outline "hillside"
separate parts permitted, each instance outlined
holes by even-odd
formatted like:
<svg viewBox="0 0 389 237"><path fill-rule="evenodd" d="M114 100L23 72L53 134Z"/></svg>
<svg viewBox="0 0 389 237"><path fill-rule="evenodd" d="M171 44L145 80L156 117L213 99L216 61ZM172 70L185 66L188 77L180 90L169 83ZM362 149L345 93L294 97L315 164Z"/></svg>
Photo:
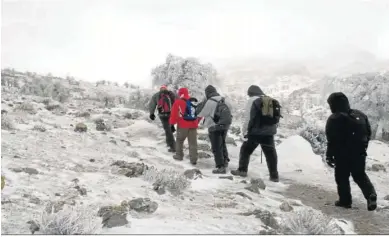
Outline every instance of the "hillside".
<svg viewBox="0 0 389 237"><path fill-rule="evenodd" d="M333 212L327 211L335 199L328 196L315 196L316 193L334 192L333 171L326 167L319 156L314 154L310 143L298 135L302 128L291 122L283 124L277 137L279 160L280 183L269 182L266 164L261 162L260 148L252 156L248 178L236 178L229 175L213 175L211 171L214 165L205 131L199 129L200 159L195 168L186 159L182 162L173 160L164 143L163 131L159 122L150 121L144 110L152 91L111 85L100 85L68 79L34 76L16 72L1 73L8 78L2 85L2 159L1 164L6 183L2 193L2 234L30 234L32 229L35 233L108 234L336 234L370 234L389 233L385 222L389 221L389 190L387 186L389 163L389 145L379 141L373 141L369 148L368 172L379 193L379 208L373 214L366 211L362 195L356 186L352 184L353 193L357 209L344 213L333 207ZM314 89L308 89L300 85L283 88L284 81L271 85L293 98L292 103L316 93L314 79L310 85ZM241 140L232 129L229 135L230 170L236 168ZM367 219L355 218L354 213L370 219L377 226L364 229L358 228ZM302 200L288 189L294 185L305 196ZM234 102L238 104L245 100L239 96ZM306 222L304 226L297 223ZM239 126L238 120L234 126Z"/></svg>

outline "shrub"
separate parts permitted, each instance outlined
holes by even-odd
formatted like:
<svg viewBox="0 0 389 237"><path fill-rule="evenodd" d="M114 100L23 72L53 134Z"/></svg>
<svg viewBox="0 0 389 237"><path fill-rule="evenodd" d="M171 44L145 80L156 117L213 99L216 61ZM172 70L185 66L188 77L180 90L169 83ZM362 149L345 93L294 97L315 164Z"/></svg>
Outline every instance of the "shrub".
<svg viewBox="0 0 389 237"><path fill-rule="evenodd" d="M34 132L35 131L45 132L46 130L46 128L42 125L35 125L33 128Z"/></svg>
<svg viewBox="0 0 389 237"><path fill-rule="evenodd" d="M154 167L150 167L150 168L146 170L143 174L143 179L159 186L163 186L164 187L173 194L177 195L190 186L191 182L184 175L173 170L169 170L163 169L164 170L159 170Z"/></svg>
<svg viewBox="0 0 389 237"><path fill-rule="evenodd" d="M100 233L101 229L101 220L95 215L96 211L94 208L88 207L75 206L75 207L64 206L63 210L61 210L55 213L48 213L44 211L41 217L41 219L38 223L40 227L40 233L46 235L89 235L96 234Z"/></svg>
<svg viewBox="0 0 389 237"><path fill-rule="evenodd" d="M324 158L326 151L326 146L327 142L325 133L324 131L314 127L307 125L305 125L302 130L301 129L300 136L301 136L305 139L311 144L313 152L318 155L320 155Z"/></svg>
<svg viewBox="0 0 389 237"><path fill-rule="evenodd" d="M282 220L281 229L283 234L300 235L333 235L344 234L343 230L337 225L334 219L325 215L321 212L313 209L306 208L292 213L286 214Z"/></svg>
<svg viewBox="0 0 389 237"><path fill-rule="evenodd" d="M23 103L19 105L14 109L17 111L24 111L30 114L35 114L37 113L33 105L34 104L32 104L28 102L23 102Z"/></svg>
<svg viewBox="0 0 389 237"><path fill-rule="evenodd" d="M1 118L1 129L8 130L13 130L15 128L14 124L10 118L10 117L6 115L2 115Z"/></svg>

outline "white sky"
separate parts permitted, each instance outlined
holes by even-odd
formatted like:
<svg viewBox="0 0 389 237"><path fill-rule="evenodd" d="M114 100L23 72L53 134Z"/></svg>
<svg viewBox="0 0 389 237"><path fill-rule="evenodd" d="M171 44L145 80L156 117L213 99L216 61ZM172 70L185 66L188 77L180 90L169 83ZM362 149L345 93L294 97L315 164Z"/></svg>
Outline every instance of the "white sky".
<svg viewBox="0 0 389 237"><path fill-rule="evenodd" d="M149 84L149 76L151 68L164 61L167 54L171 53L183 56L194 56L211 62L216 59L255 56L268 56L284 58L296 58L322 54L330 50L349 48L367 50L381 57L389 58L389 0L365 1L357 0L194 0L40 0L2 0L2 49L1 54L2 68L8 67L39 72L51 72L56 75L70 74L89 81L94 81L103 79L122 82L127 81L142 85Z"/></svg>

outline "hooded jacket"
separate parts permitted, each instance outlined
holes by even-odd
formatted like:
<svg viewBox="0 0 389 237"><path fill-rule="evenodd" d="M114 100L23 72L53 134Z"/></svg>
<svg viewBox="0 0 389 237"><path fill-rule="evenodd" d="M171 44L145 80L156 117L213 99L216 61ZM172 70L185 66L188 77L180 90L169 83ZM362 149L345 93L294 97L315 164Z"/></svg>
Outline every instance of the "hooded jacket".
<svg viewBox="0 0 389 237"><path fill-rule="evenodd" d="M250 120L250 116L251 108L253 104L254 101L259 98L259 97L264 95L263 91L257 86L256 85L252 85L248 88L247 95L249 96L249 100L248 100L244 109L243 121L242 130L242 135L244 136L248 135L248 127Z"/></svg>
<svg viewBox="0 0 389 237"><path fill-rule="evenodd" d="M178 99L176 99L172 107L171 113L169 121L170 124L173 125L178 124L176 125L180 128L198 128L198 126L199 120L191 121L187 121L183 119L180 111L185 111L186 107L186 101L184 100L189 100L190 98L189 93L187 88L180 88L178 91Z"/></svg>
<svg viewBox="0 0 389 237"><path fill-rule="evenodd" d="M326 126L325 130L327 139L327 150L326 155L327 157L344 158L349 156L353 154L357 154L366 156L366 149L370 140L371 136L371 128L367 116L358 110L351 110L348 98L341 92L335 92L330 95L327 101L330 107L332 113L327 120ZM347 133L346 129L348 121L347 114L352 111L356 112L363 117L362 118L366 120L367 128L367 135L366 139L359 144L352 144L351 147L346 137Z"/></svg>
<svg viewBox="0 0 389 237"><path fill-rule="evenodd" d="M150 114L154 114L160 98L160 95L163 93L167 93L169 96L172 104L174 104L176 98L175 94L171 91L168 90L164 91L160 91L154 94L151 99L149 103L149 112ZM160 116L162 115L158 113Z"/></svg>
<svg viewBox="0 0 389 237"><path fill-rule="evenodd" d="M197 116L204 119L204 123L202 125L210 130L214 128L216 124L213 119L216 111L217 105L217 104L223 97L217 92L216 88L211 85L210 85L205 88L205 91L206 99L199 105L198 109L200 112ZM228 100L224 100L226 104L231 111L232 107ZM224 128L228 130L228 127Z"/></svg>

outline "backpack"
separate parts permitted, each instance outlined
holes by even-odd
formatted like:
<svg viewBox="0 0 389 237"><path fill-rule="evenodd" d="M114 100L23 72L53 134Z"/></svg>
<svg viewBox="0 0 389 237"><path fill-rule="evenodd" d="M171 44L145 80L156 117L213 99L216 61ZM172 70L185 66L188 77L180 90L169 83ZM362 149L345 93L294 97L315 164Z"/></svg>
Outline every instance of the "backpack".
<svg viewBox="0 0 389 237"><path fill-rule="evenodd" d="M197 116L196 110L197 106L192 103L191 99L187 100L185 99L181 99L184 100L186 104L185 111L183 114L181 111L181 114L182 118L186 121L194 121L198 119Z"/></svg>
<svg viewBox="0 0 389 237"><path fill-rule="evenodd" d="M172 104L170 96L168 93L160 93L159 99L157 105L158 111L161 115L162 114L170 113L171 111Z"/></svg>
<svg viewBox="0 0 389 237"><path fill-rule="evenodd" d="M347 122L346 129L346 141L351 144L358 144L362 142L368 142L369 137L370 135L368 130L368 126L366 118L366 115L360 111L356 110L350 110L349 113L343 113L345 116Z"/></svg>
<svg viewBox="0 0 389 237"><path fill-rule="evenodd" d="M218 101L214 99L210 98L210 100L214 101L217 103L214 116L213 115L213 120L216 124L221 125L227 125L227 126L231 125L232 121L232 117L233 117L230 109L225 102L225 98L222 98L222 99Z"/></svg>
<svg viewBox="0 0 389 237"><path fill-rule="evenodd" d="M262 96L261 99L261 109L260 107L261 114L261 118L260 123L264 125L274 125L279 123L280 118L282 118L281 111L281 106L279 102L275 99L272 98L268 96Z"/></svg>

